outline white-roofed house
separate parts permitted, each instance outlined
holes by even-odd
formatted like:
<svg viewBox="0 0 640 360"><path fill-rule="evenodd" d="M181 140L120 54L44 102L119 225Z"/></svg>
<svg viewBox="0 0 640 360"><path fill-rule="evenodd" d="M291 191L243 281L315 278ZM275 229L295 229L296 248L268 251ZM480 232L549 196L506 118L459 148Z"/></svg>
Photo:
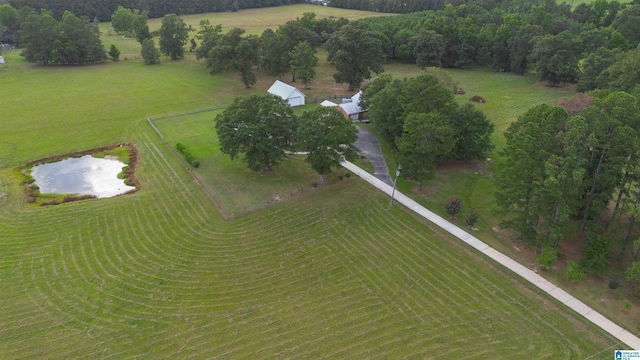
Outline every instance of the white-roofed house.
<svg viewBox="0 0 640 360"><path fill-rule="evenodd" d="M361 108L360 103L361 96L363 91L360 91L354 95L350 98L343 99L341 104L337 105L345 114L345 115L353 120L361 120L359 121L365 120L364 114L366 111L366 109Z"/></svg>
<svg viewBox="0 0 640 360"><path fill-rule="evenodd" d="M278 96L287 101L287 102L291 107L300 106L305 104L305 95L301 91L294 87L278 80L276 80L268 90L268 93Z"/></svg>
<svg viewBox="0 0 640 360"><path fill-rule="evenodd" d="M324 100L320 105L324 107L336 107L339 105L328 100Z"/></svg>

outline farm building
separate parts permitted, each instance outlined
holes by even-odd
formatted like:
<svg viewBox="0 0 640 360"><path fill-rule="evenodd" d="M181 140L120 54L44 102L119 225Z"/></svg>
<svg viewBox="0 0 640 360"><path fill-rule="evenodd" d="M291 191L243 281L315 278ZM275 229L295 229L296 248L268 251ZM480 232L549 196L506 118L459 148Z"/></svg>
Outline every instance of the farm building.
<svg viewBox="0 0 640 360"><path fill-rule="evenodd" d="M359 120L361 121L366 120L364 114L367 110L360 107L360 99L363 91L360 91L354 95L350 98L343 98L341 104L336 104L329 101L325 101L320 104L323 106L337 106L345 115L347 117L353 120Z"/></svg>
<svg viewBox="0 0 640 360"><path fill-rule="evenodd" d="M287 101L288 104L293 107L300 106L305 104L305 95L301 91L296 88L278 80L276 80L268 90L268 93L278 96Z"/></svg>
<svg viewBox="0 0 640 360"><path fill-rule="evenodd" d="M320 105L324 107L336 107L339 105L328 100L324 100Z"/></svg>

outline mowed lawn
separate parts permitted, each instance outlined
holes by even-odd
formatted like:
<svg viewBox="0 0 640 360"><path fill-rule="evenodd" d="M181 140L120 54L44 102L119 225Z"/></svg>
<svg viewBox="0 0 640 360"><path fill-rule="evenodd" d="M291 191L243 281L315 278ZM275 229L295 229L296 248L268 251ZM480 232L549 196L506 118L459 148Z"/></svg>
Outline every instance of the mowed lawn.
<svg viewBox="0 0 640 360"><path fill-rule="evenodd" d="M233 75L210 76L202 65L190 59L148 67L135 60L87 67L47 68L26 64L13 52L8 55L9 66L0 69L3 114L0 118L0 354L0 358L168 358L290 358L294 359L427 358L544 358L605 359L619 343L520 280L399 207L358 179L347 179L271 203L262 208L226 221L174 154L164 145L146 122L146 117L226 103L239 94L264 90L273 79L265 79L247 92ZM11 168L31 159L120 142L134 142L140 150L138 176L143 189L132 195L39 208L27 206ZM245 180L244 191L262 191L263 184L259 177ZM206 163L202 168L225 177L225 168Z"/></svg>
<svg viewBox="0 0 640 360"><path fill-rule="evenodd" d="M13 185L3 186L9 193L0 213L2 276L0 283L0 354L6 358L128 358L138 356L153 358L426 358L431 357L496 359L507 353L518 358L585 358L615 345L615 341L474 253L425 225L357 179L349 179L232 220L225 221L174 157L145 125L134 129L131 137L140 147L143 162L139 174L145 188L134 195L31 210L20 205L20 194Z"/></svg>
<svg viewBox="0 0 640 360"><path fill-rule="evenodd" d="M280 165L267 172L255 172L248 169L241 154L237 160L231 160L229 156L221 153L215 129L215 117L223 110L214 110L153 120L155 126L159 129L169 145L175 148L177 143L181 143L201 163L197 169L192 169L193 173L212 196L226 216L232 216L266 206L315 189L320 176L304 161L305 155L291 155ZM344 176L347 170L340 168L325 176L324 186L329 186L339 180L338 175Z"/></svg>

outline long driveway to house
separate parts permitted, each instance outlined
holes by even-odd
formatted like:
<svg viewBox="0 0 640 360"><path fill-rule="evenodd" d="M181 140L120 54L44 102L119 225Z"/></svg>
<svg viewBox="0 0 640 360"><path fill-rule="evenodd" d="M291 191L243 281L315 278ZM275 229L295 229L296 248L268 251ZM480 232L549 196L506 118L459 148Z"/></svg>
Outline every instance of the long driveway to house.
<svg viewBox="0 0 640 360"><path fill-rule="evenodd" d="M614 323L590 307L528 268L496 250L486 244L460 228L425 208L407 196L395 190L395 201L404 205L408 208L451 234L491 259L504 266L567 306L631 348L640 351L640 338ZM392 194L392 187L352 163L345 161L342 165L375 187L388 195Z"/></svg>
<svg viewBox="0 0 640 360"><path fill-rule="evenodd" d="M354 145L360 149L360 153L368 158L374 166L374 176L390 186L394 185L389 174L389 171L377 139L370 133L358 126L358 138Z"/></svg>

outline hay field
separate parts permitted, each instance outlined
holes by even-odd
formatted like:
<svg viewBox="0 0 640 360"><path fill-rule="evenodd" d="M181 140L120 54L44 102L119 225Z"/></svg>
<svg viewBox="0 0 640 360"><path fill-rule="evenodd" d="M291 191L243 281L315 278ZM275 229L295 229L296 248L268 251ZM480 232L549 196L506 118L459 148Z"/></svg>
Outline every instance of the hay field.
<svg viewBox="0 0 640 360"><path fill-rule="evenodd" d="M512 276L398 207L389 207L388 199L353 177L295 197L226 221L173 154L161 142L146 121L145 117L225 103L244 90L233 75L210 76L200 63L186 60L147 67L137 60L86 67L45 68L25 63L13 52L8 66L0 70L3 114L0 118L0 353L0 359L125 358L271 359L450 358L486 359L511 358L608 359L617 342ZM121 142L134 142L140 150L138 176L143 189L132 195L39 208L27 206L12 168L30 159ZM247 188L261 186L259 179Z"/></svg>

